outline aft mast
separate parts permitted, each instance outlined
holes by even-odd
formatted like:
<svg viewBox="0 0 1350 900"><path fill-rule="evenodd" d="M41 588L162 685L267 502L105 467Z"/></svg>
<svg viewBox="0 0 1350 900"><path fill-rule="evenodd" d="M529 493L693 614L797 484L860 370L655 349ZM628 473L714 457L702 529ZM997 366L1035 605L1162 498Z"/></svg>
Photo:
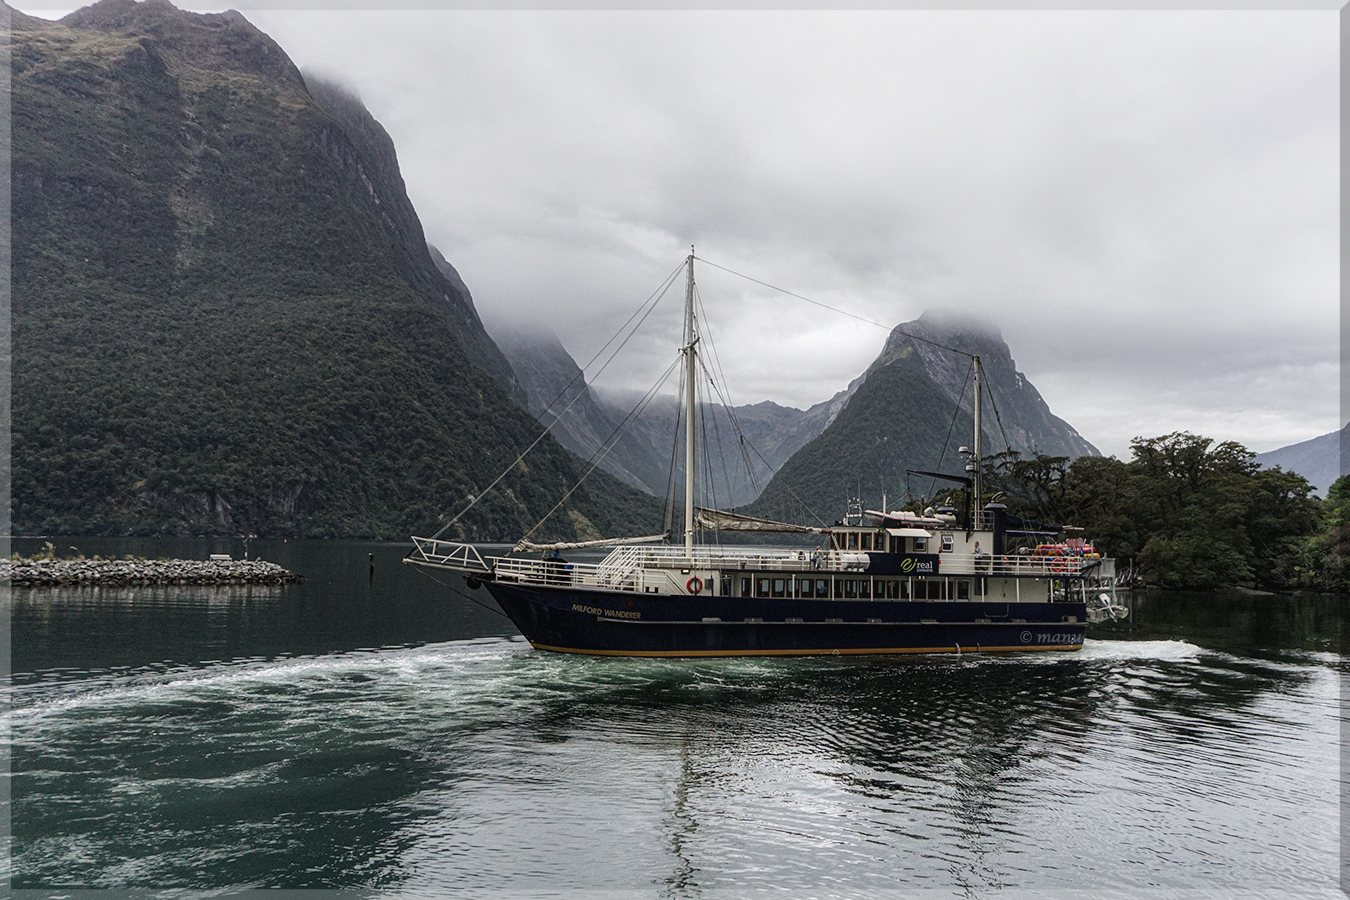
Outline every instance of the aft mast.
<svg viewBox="0 0 1350 900"><path fill-rule="evenodd" d="M982 480L982 458L981 454L982 432L982 369L979 354L973 356L974 415L973 460L974 464L972 505L970 522L975 526L980 522Z"/></svg>
<svg viewBox="0 0 1350 900"><path fill-rule="evenodd" d="M685 328L685 345L684 350L686 366L685 429L686 448L685 461L684 531L686 554L692 558L694 545L695 461L696 349L697 337L695 329L694 302L694 275L693 271L694 255L692 246L687 261Z"/></svg>

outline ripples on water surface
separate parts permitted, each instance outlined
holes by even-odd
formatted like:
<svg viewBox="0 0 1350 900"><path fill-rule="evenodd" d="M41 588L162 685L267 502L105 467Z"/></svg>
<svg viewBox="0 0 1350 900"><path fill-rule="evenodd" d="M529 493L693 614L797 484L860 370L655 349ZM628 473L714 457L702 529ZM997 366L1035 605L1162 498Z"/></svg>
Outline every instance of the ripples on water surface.
<svg viewBox="0 0 1350 900"><path fill-rule="evenodd" d="M214 593L197 589L193 597L161 597L153 647L125 630L127 665L96 639L80 658L70 628L117 632L156 601L116 595L14 593L13 886L373 888L386 895L540 895L737 896L766 889L806 897L890 896L928 892L945 896L1336 896L1339 636L1344 600L1261 598L1222 616L1196 613L1216 598L1149 598L1132 624L1096 634L1078 655L1018 657L677 661L592 659L539 653L504 635L362 650L360 628L286 634L308 617L285 591ZM329 613L353 616L353 603L379 621L362 626L388 637L389 617L422 622L407 594L367 606L335 594ZM1296 604L1265 626L1219 640L1239 612L1260 624L1253 602ZM451 620L488 614L438 592L429 602ZM262 625L221 637L209 623L247 614ZM269 649L245 657L209 656L222 642ZM289 653L277 645L308 642L333 644L325 652ZM1170 622L1178 605L1204 621ZM184 646L181 662L159 651ZM311 577L311 594L333 590Z"/></svg>

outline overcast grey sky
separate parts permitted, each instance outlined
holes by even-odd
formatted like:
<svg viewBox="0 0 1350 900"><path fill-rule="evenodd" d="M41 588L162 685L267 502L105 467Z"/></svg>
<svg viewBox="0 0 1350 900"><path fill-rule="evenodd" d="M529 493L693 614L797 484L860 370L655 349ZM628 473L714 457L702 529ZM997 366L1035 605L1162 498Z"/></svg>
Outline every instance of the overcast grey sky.
<svg viewBox="0 0 1350 900"><path fill-rule="evenodd" d="M551 328L583 363L694 245L706 259L890 326L932 309L973 313L999 325L1021 369L1062 416L1105 452L1127 457L1130 437L1187 429L1263 451L1334 430L1338 424L1338 12L1250 12L637 12L319 11L243 10L300 65L349 85L394 138L405 180L428 237L462 273L491 332L525 321ZM697 278L735 403L770 399L800 408L828 398L863 371L884 343L885 331L703 268ZM681 298L673 291L645 344L607 371L601 383L645 388L673 357Z"/></svg>

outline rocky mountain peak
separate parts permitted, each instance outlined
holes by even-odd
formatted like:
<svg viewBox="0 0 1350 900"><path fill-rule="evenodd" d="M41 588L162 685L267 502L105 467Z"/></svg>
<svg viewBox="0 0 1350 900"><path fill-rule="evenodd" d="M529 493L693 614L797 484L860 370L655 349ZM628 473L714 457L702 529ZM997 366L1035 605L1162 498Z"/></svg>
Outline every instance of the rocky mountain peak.
<svg viewBox="0 0 1350 900"><path fill-rule="evenodd" d="M217 14L201 14L182 11L167 0L101 0L61 18L60 23L73 30L105 32L149 37L176 53L190 66L209 71L246 73L299 87L304 85L300 73L281 47L235 10Z"/></svg>
<svg viewBox="0 0 1350 900"><path fill-rule="evenodd" d="M868 369L868 375L886 367L901 366L929 378L952 402L968 412L973 410L973 394L970 387L971 355L979 355L994 408L987 408L983 431L993 453L1004 448L1005 442L1024 454L1032 452L1066 456L1099 455L1099 451L1066 422L1051 413L1047 403L1018 367L997 325L964 314L926 311L919 319L896 326L881 353Z"/></svg>

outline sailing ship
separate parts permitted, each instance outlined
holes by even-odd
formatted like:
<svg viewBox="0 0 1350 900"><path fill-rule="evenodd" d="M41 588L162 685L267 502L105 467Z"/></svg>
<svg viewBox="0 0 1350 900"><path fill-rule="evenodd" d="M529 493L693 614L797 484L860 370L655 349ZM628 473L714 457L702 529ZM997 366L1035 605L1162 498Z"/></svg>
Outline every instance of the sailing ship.
<svg viewBox="0 0 1350 900"><path fill-rule="evenodd" d="M699 337L694 310L693 252L687 258L684 336L684 514L682 543L668 542L667 536L544 544L523 540L504 556L485 555L475 544L417 536L405 563L460 574L471 589L483 586L534 648L568 653L645 657L689 657L977 653L1080 650L1089 620L1119 616L1125 608L1115 600L1114 560L1104 558L1068 528L1024 520L996 501L982 504L981 366L974 356L974 437L965 468L966 504L922 511L861 510L831 527L804 526L763 520L695 505L695 379ZM696 544L698 529L716 532L781 532L814 535L816 547L776 547ZM568 562L559 552L605 544L614 548L597 563ZM1014 550L1013 543L1040 542Z"/></svg>

